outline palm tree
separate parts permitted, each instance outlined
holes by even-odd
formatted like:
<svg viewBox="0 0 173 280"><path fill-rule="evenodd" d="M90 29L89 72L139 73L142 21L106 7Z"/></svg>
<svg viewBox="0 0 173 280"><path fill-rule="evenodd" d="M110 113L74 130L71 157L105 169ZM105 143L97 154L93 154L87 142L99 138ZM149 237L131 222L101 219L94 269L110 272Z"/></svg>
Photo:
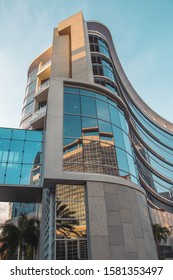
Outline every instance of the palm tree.
<svg viewBox="0 0 173 280"><path fill-rule="evenodd" d="M0 228L2 228L2 230L0 238L0 254L2 259L16 259L16 253L18 246L18 231L17 227L12 224L7 224Z"/></svg>
<svg viewBox="0 0 173 280"><path fill-rule="evenodd" d="M168 236L170 236L171 232L170 231L167 227L162 227L161 225L157 224L153 224L152 227L153 228L153 232L155 240L157 247L158 255L161 260L161 255L159 246L163 240L163 248L164 250L164 245L166 244Z"/></svg>
<svg viewBox="0 0 173 280"><path fill-rule="evenodd" d="M70 233L71 232L76 234L77 236L78 234L75 230L75 225L78 225L78 222L79 221L75 220L75 215L76 211L71 211L66 204L62 204L62 202L60 201L57 202L56 219L57 217L56 225L57 231L58 231L67 237L68 233Z"/></svg>
<svg viewBox="0 0 173 280"><path fill-rule="evenodd" d="M0 238L0 253L2 258L5 259L15 259L16 257L16 252L18 252L17 255L18 255L18 259L31 259L35 257L36 252L38 244L39 234L39 223L38 219L34 218L27 219L29 218L24 214L18 218L18 224L17 228L14 224L5 224L2 228L2 230Z"/></svg>

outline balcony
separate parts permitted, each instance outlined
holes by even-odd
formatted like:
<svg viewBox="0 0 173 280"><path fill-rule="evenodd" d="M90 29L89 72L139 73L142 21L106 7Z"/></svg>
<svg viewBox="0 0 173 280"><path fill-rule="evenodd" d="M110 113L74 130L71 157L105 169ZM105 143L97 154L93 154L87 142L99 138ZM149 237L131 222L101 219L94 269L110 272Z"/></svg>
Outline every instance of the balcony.
<svg viewBox="0 0 173 280"><path fill-rule="evenodd" d="M50 76L51 62L52 61L48 61L48 62L42 65L40 65L37 75L37 77L38 77L42 80L48 79Z"/></svg>
<svg viewBox="0 0 173 280"><path fill-rule="evenodd" d="M44 122L46 114L47 109L47 105L43 107L38 110L32 115L31 120L30 122L34 130L35 129L42 129L44 126Z"/></svg>
<svg viewBox="0 0 173 280"><path fill-rule="evenodd" d="M34 96L37 102L42 102L46 100L47 100L47 98L49 87L49 80L46 81L46 82L41 85L40 86L35 93L35 96Z"/></svg>

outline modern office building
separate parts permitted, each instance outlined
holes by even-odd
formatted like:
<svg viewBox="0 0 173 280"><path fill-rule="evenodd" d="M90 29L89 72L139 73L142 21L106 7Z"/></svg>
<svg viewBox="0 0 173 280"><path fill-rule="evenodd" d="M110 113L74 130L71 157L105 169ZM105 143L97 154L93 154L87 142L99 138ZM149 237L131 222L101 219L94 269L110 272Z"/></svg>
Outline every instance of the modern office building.
<svg viewBox="0 0 173 280"><path fill-rule="evenodd" d="M24 202L39 202L38 214L41 220L40 259L158 259L152 229L152 223L159 223L168 227L173 226L173 202L172 198L173 174L173 124L165 120L146 105L135 91L126 76L119 61L109 30L102 23L85 21L81 12L59 23L54 32L52 45L32 62L28 71L28 79L22 114L21 125L18 135L23 132L25 138L20 138L24 143L24 152L21 148L22 155L19 169L14 161L20 154L10 153L14 169L14 174L18 170L16 182L8 176L10 166L6 166L1 183L1 189L6 189L6 193L11 195L11 201ZM25 139L32 142L37 141L36 148L27 147ZM6 155L6 161L1 159L1 169L3 164L10 165ZM24 174L23 168L26 164L28 168ZM13 142L13 137L9 136L9 141ZM28 140L28 133L33 133ZM34 151L31 159L30 151Z"/></svg>

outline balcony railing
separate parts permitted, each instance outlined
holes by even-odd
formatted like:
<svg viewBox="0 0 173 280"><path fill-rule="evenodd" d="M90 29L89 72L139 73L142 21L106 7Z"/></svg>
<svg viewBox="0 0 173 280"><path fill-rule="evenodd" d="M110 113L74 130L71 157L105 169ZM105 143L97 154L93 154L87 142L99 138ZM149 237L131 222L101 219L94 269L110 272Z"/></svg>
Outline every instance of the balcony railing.
<svg viewBox="0 0 173 280"><path fill-rule="evenodd" d="M36 96L40 93L48 88L50 83L48 79L46 82L39 86L36 92L35 91L35 96Z"/></svg>
<svg viewBox="0 0 173 280"><path fill-rule="evenodd" d="M46 63L40 66L38 73L39 75L39 72L43 71L45 69L51 65L51 60Z"/></svg>
<svg viewBox="0 0 173 280"><path fill-rule="evenodd" d="M31 118L31 124L40 119L46 115L47 105L45 105L45 106L41 108L34 113Z"/></svg>

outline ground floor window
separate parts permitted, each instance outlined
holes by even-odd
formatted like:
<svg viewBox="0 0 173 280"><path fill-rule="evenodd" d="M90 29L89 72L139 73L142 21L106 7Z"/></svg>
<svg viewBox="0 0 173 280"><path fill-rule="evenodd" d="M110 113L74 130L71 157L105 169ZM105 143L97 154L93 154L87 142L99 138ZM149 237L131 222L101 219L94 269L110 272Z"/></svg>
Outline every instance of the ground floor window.
<svg viewBox="0 0 173 280"><path fill-rule="evenodd" d="M87 242L86 219L85 191L85 187L82 185L57 185L56 188L55 218L56 223L56 235L55 239L56 247L56 259L63 260L67 259L76 260L83 260L88 259Z"/></svg>

